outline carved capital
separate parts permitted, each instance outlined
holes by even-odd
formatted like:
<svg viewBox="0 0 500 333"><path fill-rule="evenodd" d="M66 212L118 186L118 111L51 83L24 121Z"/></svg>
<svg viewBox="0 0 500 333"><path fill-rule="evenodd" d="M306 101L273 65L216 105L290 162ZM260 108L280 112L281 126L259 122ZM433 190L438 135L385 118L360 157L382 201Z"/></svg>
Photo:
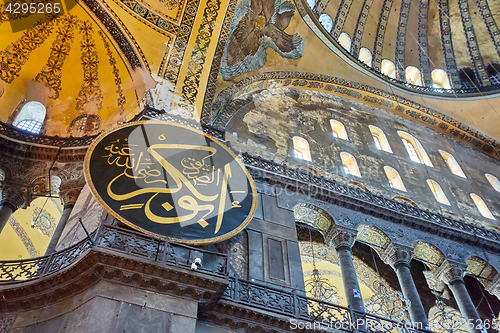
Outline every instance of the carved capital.
<svg viewBox="0 0 500 333"><path fill-rule="evenodd" d="M342 227L332 225L325 235L326 242L331 245L336 249L343 247L347 247L351 248L356 240L357 231Z"/></svg>
<svg viewBox="0 0 500 333"><path fill-rule="evenodd" d="M394 268L402 264L409 266L411 260L413 255L413 249L410 247L402 245L390 243L387 248L383 251L379 253L381 260L385 263L393 267Z"/></svg>
<svg viewBox="0 0 500 333"><path fill-rule="evenodd" d="M491 294L495 296L499 299L500 299L500 275L498 272L494 277L491 282L490 282L485 286L485 290L489 292Z"/></svg>
<svg viewBox="0 0 500 333"><path fill-rule="evenodd" d="M29 203L27 199L27 188L22 186L10 184L3 184L0 188L0 204L4 204L6 203L11 205L17 209L20 208L25 208Z"/></svg>
<svg viewBox="0 0 500 333"><path fill-rule="evenodd" d="M433 275L438 279L444 281L447 285L454 281L462 280L466 269L466 265L448 261L450 260L445 260L436 270Z"/></svg>
<svg viewBox="0 0 500 333"><path fill-rule="evenodd" d="M61 188L59 192L59 196L62 204L65 207L70 206L74 206L78 198L80 193L83 188L83 185L79 185L81 186L77 186L66 188Z"/></svg>

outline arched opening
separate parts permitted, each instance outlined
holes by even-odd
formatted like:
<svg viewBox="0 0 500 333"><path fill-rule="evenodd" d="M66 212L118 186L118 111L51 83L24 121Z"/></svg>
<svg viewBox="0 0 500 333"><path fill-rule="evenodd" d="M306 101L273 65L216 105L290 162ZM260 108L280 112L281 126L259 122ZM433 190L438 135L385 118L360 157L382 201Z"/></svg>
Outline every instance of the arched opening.
<svg viewBox="0 0 500 333"><path fill-rule="evenodd" d="M436 88L451 89L451 87L449 79L447 73L442 69L434 69L431 74L432 79L433 83L433 87Z"/></svg>
<svg viewBox="0 0 500 333"><path fill-rule="evenodd" d="M45 106L41 103L36 101L32 101L25 104L15 119L13 125L20 129L30 133L37 134L40 132L46 115L46 110Z"/></svg>
<svg viewBox="0 0 500 333"><path fill-rule="evenodd" d="M370 132L371 132L374 143L377 149L392 153L392 150L384 132L379 128L375 126L371 125L369 125Z"/></svg>
<svg viewBox="0 0 500 333"><path fill-rule="evenodd" d="M331 32L333 28L333 21L329 15L324 13L319 16L319 21L320 23L328 33L332 33Z"/></svg>
<svg viewBox="0 0 500 333"><path fill-rule="evenodd" d="M493 215L489 209L486 205L481 197L474 193L471 193L470 195L476 206L480 212L482 216L487 218L490 219L495 219Z"/></svg>
<svg viewBox="0 0 500 333"><path fill-rule="evenodd" d="M343 32L342 32L339 37L338 40L339 43L345 50L350 51L351 42L351 38L350 37L347 33Z"/></svg>
<svg viewBox="0 0 500 333"><path fill-rule="evenodd" d="M431 179L427 179L427 183L435 198L439 203L446 205L451 205L449 201L443 191L440 185L435 181Z"/></svg>
<svg viewBox="0 0 500 333"><path fill-rule="evenodd" d="M497 177L494 176L490 174L486 173L485 176L493 188L498 192L500 192L500 182Z"/></svg>
<svg viewBox="0 0 500 333"><path fill-rule="evenodd" d="M391 78L395 79L396 77L396 73L395 66L393 62L387 59L383 59L381 65L381 73Z"/></svg>
<svg viewBox="0 0 500 333"><path fill-rule="evenodd" d="M366 192L370 192L370 191L367 187L362 184L358 182L351 181L347 183L350 184L359 188Z"/></svg>
<svg viewBox="0 0 500 333"><path fill-rule="evenodd" d="M294 156L295 158L308 161L312 161L310 151L309 144L307 140L299 136L294 136L293 138Z"/></svg>
<svg viewBox="0 0 500 333"><path fill-rule="evenodd" d="M439 150L440 153L443 158L447 164L451 172L456 175L465 178L467 178L463 172L463 171L456 160L452 155L445 151L441 150Z"/></svg>
<svg viewBox="0 0 500 333"><path fill-rule="evenodd" d="M361 176L356 160L353 155L350 154L346 152L341 152L340 155L343 166L343 170L345 174L352 175L359 177L361 177Z"/></svg>
<svg viewBox="0 0 500 333"><path fill-rule="evenodd" d="M398 131L398 135L400 136L405 147L408 153L411 160L415 162L424 164L428 166L433 167L433 165L423 147L417 139L413 136L407 133L402 131Z"/></svg>
<svg viewBox="0 0 500 333"><path fill-rule="evenodd" d="M388 179L389 185L394 189L400 190L406 192L406 189L402 180L397 170L392 167L388 166L384 166L384 170Z"/></svg>
<svg viewBox="0 0 500 333"><path fill-rule="evenodd" d="M408 66L405 70L405 76L406 82L416 85L422 86L422 77L421 73L419 69L413 66Z"/></svg>
<svg viewBox="0 0 500 333"><path fill-rule="evenodd" d="M463 88L470 89L472 89L478 86L479 86L474 70L471 68L463 68L459 70L458 74Z"/></svg>
<svg viewBox="0 0 500 333"><path fill-rule="evenodd" d="M414 258L424 263L433 269L437 268L444 262L445 258L444 254L436 246L426 242L419 240L414 243Z"/></svg>
<svg viewBox="0 0 500 333"><path fill-rule="evenodd" d="M500 84L500 64L495 62L496 63L492 63L487 66L487 71L490 81L490 82L492 85L496 85Z"/></svg>
<svg viewBox="0 0 500 333"><path fill-rule="evenodd" d="M340 122L336 120L331 119L330 122L331 127L332 131L332 135L336 138L339 138L344 140L348 140L348 138L346 130L344 125Z"/></svg>
<svg viewBox="0 0 500 333"><path fill-rule="evenodd" d="M307 0L307 3L311 9L314 9L316 2L315 0Z"/></svg>
<svg viewBox="0 0 500 333"><path fill-rule="evenodd" d="M363 47L360 50L358 58L360 61L371 67L372 65L372 54L367 48Z"/></svg>

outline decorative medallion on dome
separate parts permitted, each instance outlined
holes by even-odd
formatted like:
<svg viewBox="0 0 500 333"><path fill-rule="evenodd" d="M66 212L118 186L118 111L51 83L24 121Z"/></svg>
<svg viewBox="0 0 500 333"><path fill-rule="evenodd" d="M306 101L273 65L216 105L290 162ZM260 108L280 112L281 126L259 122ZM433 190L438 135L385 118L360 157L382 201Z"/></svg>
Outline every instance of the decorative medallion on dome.
<svg viewBox="0 0 500 333"><path fill-rule="evenodd" d="M291 35L285 32L295 12L295 8L290 1L254 0L243 0L238 3L235 11L229 39L224 51L220 71L225 81L245 73L258 70L265 64L267 57L267 49L270 48L277 52L281 57L289 59L297 59L302 56L305 41L297 34Z"/></svg>

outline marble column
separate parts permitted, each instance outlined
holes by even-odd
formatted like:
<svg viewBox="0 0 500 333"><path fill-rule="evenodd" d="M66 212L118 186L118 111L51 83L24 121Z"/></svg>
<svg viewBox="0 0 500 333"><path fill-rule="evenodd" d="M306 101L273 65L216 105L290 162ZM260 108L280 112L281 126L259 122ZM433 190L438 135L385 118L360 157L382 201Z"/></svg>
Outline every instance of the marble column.
<svg viewBox="0 0 500 333"><path fill-rule="evenodd" d="M56 252L56 247L59 241L63 231L70 216L73 208L83 187L73 187L75 188L64 189L64 188L60 190L59 195L64 208L60 219L45 253L45 255L49 255Z"/></svg>
<svg viewBox="0 0 500 333"><path fill-rule="evenodd" d="M403 294L410 302L410 306L409 310L410 318L415 327L421 329L428 329L429 327L428 319L417 290L410 270L410 263L412 258L413 250L412 248L396 244L391 243L380 255L381 260L392 267L395 271Z"/></svg>
<svg viewBox="0 0 500 333"><path fill-rule="evenodd" d="M447 260L435 271L435 276L446 283L451 291L462 315L468 324L469 332L472 333L484 333L487 331L480 325L481 320L467 290L463 278L466 266L456 263L452 263Z"/></svg>
<svg viewBox="0 0 500 333"><path fill-rule="evenodd" d="M358 280L353 262L352 253L352 247L354 244L356 238L357 232L349 229L334 226L327 232L326 237L327 243L334 247L337 253L339 260L344 287L348 305L355 311L363 312L365 311Z"/></svg>
<svg viewBox="0 0 500 333"><path fill-rule="evenodd" d="M8 184L2 184L2 187L0 189L0 233L8 222L9 219L14 212L18 209L26 206L26 188L21 187L16 185Z"/></svg>

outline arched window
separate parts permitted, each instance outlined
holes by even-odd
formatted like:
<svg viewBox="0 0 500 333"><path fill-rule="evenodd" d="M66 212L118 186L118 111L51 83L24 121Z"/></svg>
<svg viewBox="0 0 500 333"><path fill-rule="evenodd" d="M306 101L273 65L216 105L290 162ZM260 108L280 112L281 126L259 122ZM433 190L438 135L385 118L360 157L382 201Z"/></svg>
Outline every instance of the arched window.
<svg viewBox="0 0 500 333"><path fill-rule="evenodd" d="M495 62L490 64L487 67L487 71L490 81L492 85L496 85L500 84L500 64ZM1 97L1 93L0 95Z"/></svg>
<svg viewBox="0 0 500 333"><path fill-rule="evenodd" d="M396 75L395 66L393 62L387 59L383 59L381 65L381 73L391 78L396 78Z"/></svg>
<svg viewBox="0 0 500 333"><path fill-rule="evenodd" d="M372 65L372 55L370 51L366 48L362 47L360 50L358 59L362 62L371 67Z"/></svg>
<svg viewBox="0 0 500 333"><path fill-rule="evenodd" d="M310 151L309 144L307 140L299 136L294 136L293 138L294 154L294 158L310 161L312 161Z"/></svg>
<svg viewBox="0 0 500 333"><path fill-rule="evenodd" d="M384 170L388 179L389 183L391 187L392 188L400 190L406 192L406 189L402 180L397 170L389 166L384 166Z"/></svg>
<svg viewBox="0 0 500 333"><path fill-rule="evenodd" d="M311 9L314 9L316 2L315 0L307 0L307 3Z"/></svg>
<svg viewBox="0 0 500 333"><path fill-rule="evenodd" d="M45 107L41 102L32 101L25 104L15 119L13 125L20 129L31 133L38 134L40 131L46 115L46 111Z"/></svg>
<svg viewBox="0 0 500 333"><path fill-rule="evenodd" d="M325 29L330 34L333 28L333 21L329 15L327 14L321 14L319 17L319 21L320 23Z"/></svg>
<svg viewBox="0 0 500 333"><path fill-rule="evenodd" d="M413 66L408 66L405 71L405 74L406 82L416 85L422 86L422 80L421 73L419 69Z"/></svg>
<svg viewBox="0 0 500 333"><path fill-rule="evenodd" d="M474 88L478 86L478 82L474 71L472 68L463 68L459 70L458 74L463 88L473 89Z"/></svg>
<svg viewBox="0 0 500 333"><path fill-rule="evenodd" d="M402 131L398 131L399 136L400 136L405 147L409 155L411 160L415 162L425 164L428 166L433 167L433 165L423 147L417 139L411 135L407 133Z"/></svg>
<svg viewBox="0 0 500 333"><path fill-rule="evenodd" d="M440 69L434 69L431 74L434 88L438 88L451 89L451 87L449 79L447 74L444 70Z"/></svg>
<svg viewBox="0 0 500 333"><path fill-rule="evenodd" d="M361 176L356 160L353 155L350 154L346 152L341 152L340 155L343 166L343 169L346 174L355 175L353 176L361 177Z"/></svg>
<svg viewBox="0 0 500 333"><path fill-rule="evenodd" d="M339 138L344 140L348 140L348 138L346 130L344 125L340 122L336 120L331 119L330 122L333 136L336 138Z"/></svg>
<svg viewBox="0 0 500 333"><path fill-rule="evenodd" d="M491 212L486 205L481 197L474 193L471 193L470 195L476 206L480 212L482 216L483 216L490 219L495 219Z"/></svg>
<svg viewBox="0 0 500 333"><path fill-rule="evenodd" d="M345 49L348 51L350 51L351 42L351 38L350 37L347 33L343 32L342 32L339 37L338 40L339 44Z"/></svg>
<svg viewBox="0 0 500 333"><path fill-rule="evenodd" d="M497 177L494 176L490 174L486 173L485 176L488 180L493 188L498 192L500 192L500 182Z"/></svg>
<svg viewBox="0 0 500 333"><path fill-rule="evenodd" d="M375 126L369 124L369 128L373 138L376 148L387 152L392 153L392 150L386 137L384 132L379 128Z"/></svg>
<svg viewBox="0 0 500 333"><path fill-rule="evenodd" d="M439 150L440 153L443 158L447 164L449 168L452 173L461 177L466 178L466 177L461 168L456 160L452 155L445 151L441 150Z"/></svg>
<svg viewBox="0 0 500 333"><path fill-rule="evenodd" d="M449 206L451 204L450 203L443 191L441 187L436 181L429 179L427 179L427 183L433 194L435 198L439 203L444 204Z"/></svg>

